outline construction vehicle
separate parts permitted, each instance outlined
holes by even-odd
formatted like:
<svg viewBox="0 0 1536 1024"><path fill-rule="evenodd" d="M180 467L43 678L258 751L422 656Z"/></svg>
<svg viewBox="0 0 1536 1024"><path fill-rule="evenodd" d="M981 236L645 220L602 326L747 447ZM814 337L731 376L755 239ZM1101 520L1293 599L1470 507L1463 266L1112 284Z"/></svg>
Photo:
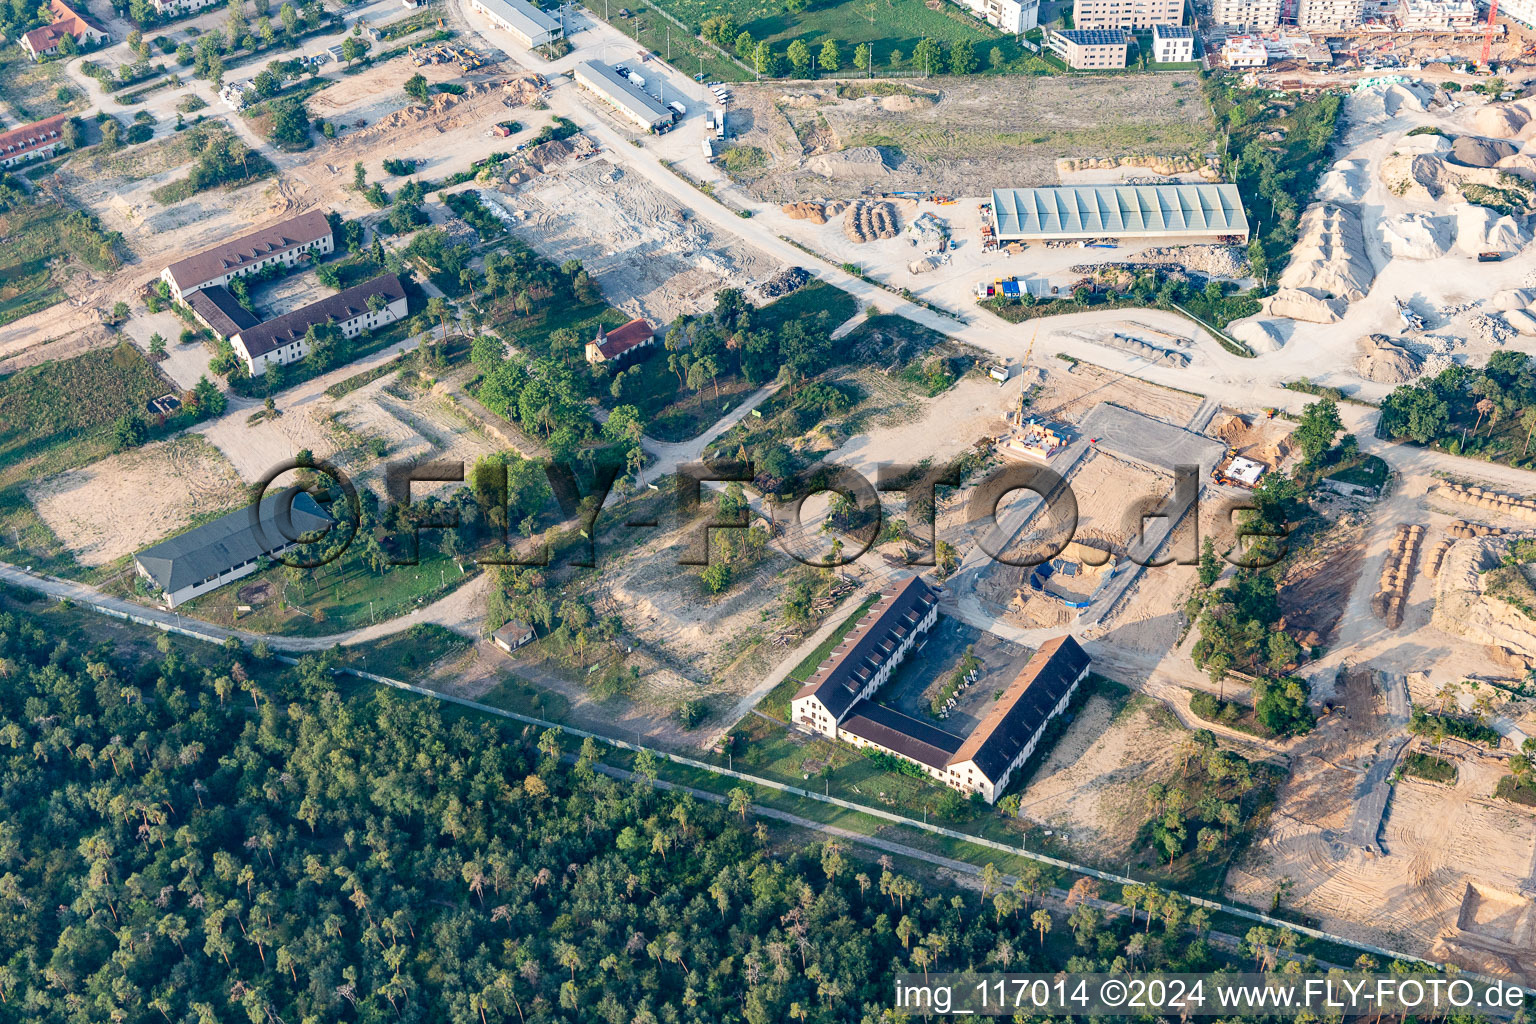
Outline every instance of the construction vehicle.
<svg viewBox="0 0 1536 1024"><path fill-rule="evenodd" d="M1408 329L1418 331L1424 331L1427 325L1423 317L1395 296L1393 300L1400 318Z"/></svg>

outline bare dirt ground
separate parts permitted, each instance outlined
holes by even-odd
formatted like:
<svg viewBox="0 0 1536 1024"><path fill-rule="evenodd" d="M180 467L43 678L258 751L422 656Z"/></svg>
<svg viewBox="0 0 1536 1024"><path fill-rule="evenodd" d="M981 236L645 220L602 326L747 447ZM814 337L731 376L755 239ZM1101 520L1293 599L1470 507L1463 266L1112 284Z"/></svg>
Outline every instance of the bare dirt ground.
<svg viewBox="0 0 1536 1024"><path fill-rule="evenodd" d="M1075 468L1067 480L1077 501L1077 525L1070 539L1096 545L1122 557L1137 532L1137 510L1149 510L1161 504L1172 490L1172 476L1117 457L1105 450L1092 451ZM1026 581L1033 567L998 564L977 584L978 595L1003 611L1004 619L1025 629L1065 625L1076 616L1060 602L1030 593ZM1025 544L1035 544L1067 535L1046 534L1044 525L1030 529Z"/></svg>
<svg viewBox="0 0 1536 1024"><path fill-rule="evenodd" d="M1212 130L1193 74L1105 78L1064 76L932 82L826 85L738 84L727 124L737 146L760 150L741 162L740 180L763 198L778 203L817 198L845 198L897 190L931 190L958 195L982 195L994 188L1057 184L1056 160L1065 157L1107 157L1131 154L1183 155L1207 149ZM839 155L863 147L879 147L884 160L853 165Z"/></svg>
<svg viewBox="0 0 1536 1024"><path fill-rule="evenodd" d="M255 482L303 447L319 458L330 461L356 481L383 491L377 468L383 461L441 459L471 464L478 457L502 449L448 393L446 384L425 388L402 381L398 375L386 375L335 400L323 394L286 406L280 401L281 416L251 423L243 416L227 416L200 428L200 432L222 451L244 479ZM417 497L433 493L427 485L415 485L412 492ZM382 442L382 455L375 447Z"/></svg>
<svg viewBox="0 0 1536 1024"><path fill-rule="evenodd" d="M1286 628L1305 646L1327 645L1332 642L1363 564L1364 543L1368 514L1352 502L1330 503L1322 506L1332 512L1330 525L1321 530L1314 542L1296 557L1288 558L1280 584L1280 602Z"/></svg>
<svg viewBox="0 0 1536 1024"><path fill-rule="evenodd" d="M1047 371L1043 386L1028 409L1029 415L1052 421L1074 423L1099 403L1108 402L1182 426L1186 424L1200 404L1200 396L1166 388L1080 361L1074 366L1064 363Z"/></svg>
<svg viewBox="0 0 1536 1024"><path fill-rule="evenodd" d="M1110 701L1096 696L1089 699L1022 794L1021 813L1026 818L1069 834L1073 845L1093 849L1100 860L1111 861L1125 856L1146 813L1144 794L1148 785L1173 773L1176 759L1176 741L1183 731L1153 701L1135 698L1117 713Z"/></svg>
<svg viewBox="0 0 1536 1024"><path fill-rule="evenodd" d="M536 177L519 188L511 204L519 221L513 232L558 264L575 257L597 280L610 303L630 313L663 324L683 313L695 313L711 307L716 290L727 287L753 288L781 270L777 262L741 242L722 236L666 195L613 163L598 159Z"/></svg>
<svg viewBox="0 0 1536 1024"><path fill-rule="evenodd" d="M194 518L234 508L247 498L239 476L221 452L199 435L186 435L116 455L79 470L74 470L41 480L25 489L38 514L84 566L104 565L188 526Z"/></svg>
<svg viewBox="0 0 1536 1024"><path fill-rule="evenodd" d="M1386 854L1378 857L1347 842L1360 776L1386 738L1385 701L1368 668L1348 672L1333 698L1339 705L1293 753L1292 773L1278 795L1271 828L1227 875L1228 895L1260 906L1267 904L1278 886L1284 888L1283 904L1320 919L1324 929L1421 955L1441 956L1475 969L1510 973L1487 957L1487 943L1455 928L1469 884L1517 894L1530 873L1536 845L1536 815L1488 798L1500 770L1478 765L1477 753L1464 760L1456 788L1406 779L1395 784L1379 839Z"/></svg>

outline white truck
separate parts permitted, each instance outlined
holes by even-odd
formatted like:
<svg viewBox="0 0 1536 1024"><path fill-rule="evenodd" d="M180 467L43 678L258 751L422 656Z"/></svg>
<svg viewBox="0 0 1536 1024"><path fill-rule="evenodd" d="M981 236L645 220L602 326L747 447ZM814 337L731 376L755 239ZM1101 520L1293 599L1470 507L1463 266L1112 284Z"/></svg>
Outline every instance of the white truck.
<svg viewBox="0 0 1536 1024"><path fill-rule="evenodd" d="M667 107L675 112L679 118L685 117L687 113L686 107L681 103L675 100L666 102Z"/></svg>

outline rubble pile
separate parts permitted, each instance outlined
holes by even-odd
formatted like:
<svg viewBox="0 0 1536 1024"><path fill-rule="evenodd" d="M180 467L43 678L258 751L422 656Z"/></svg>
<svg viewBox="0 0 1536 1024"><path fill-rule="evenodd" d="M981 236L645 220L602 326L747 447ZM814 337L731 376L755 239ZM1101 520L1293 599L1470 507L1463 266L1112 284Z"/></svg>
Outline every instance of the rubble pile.
<svg viewBox="0 0 1536 1024"><path fill-rule="evenodd" d="M758 290L764 298L774 298L789 294L804 286L810 279L810 274L802 267L788 267L763 283Z"/></svg>
<svg viewBox="0 0 1536 1024"><path fill-rule="evenodd" d="M1363 378L1377 383L1400 384L1413 380L1421 374L1423 362L1418 356L1386 335L1372 334L1359 340L1357 346L1359 353L1355 362L1356 369Z"/></svg>
<svg viewBox="0 0 1536 1024"><path fill-rule="evenodd" d="M1478 313L1469 318L1467 322L1469 328L1479 340L1487 344L1502 345L1518 333L1515 329L1498 314Z"/></svg>
<svg viewBox="0 0 1536 1024"><path fill-rule="evenodd" d="M891 202L859 200L848 208L844 221L844 234L853 242L862 243L877 239L896 237L899 232L899 220L895 206Z"/></svg>

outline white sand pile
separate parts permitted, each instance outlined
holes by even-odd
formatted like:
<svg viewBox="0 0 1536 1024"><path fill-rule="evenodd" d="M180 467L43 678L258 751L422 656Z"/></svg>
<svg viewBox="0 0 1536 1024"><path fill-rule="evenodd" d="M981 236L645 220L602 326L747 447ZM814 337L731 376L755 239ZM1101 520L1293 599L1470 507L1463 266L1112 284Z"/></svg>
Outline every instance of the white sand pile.
<svg viewBox="0 0 1536 1024"><path fill-rule="evenodd" d="M1318 186L1317 199L1324 201L1347 202L1357 201L1363 198L1369 186L1368 162L1363 159L1345 159L1337 162L1323 176Z"/></svg>
<svg viewBox="0 0 1536 1024"><path fill-rule="evenodd" d="M1456 221L1456 245L1463 253L1474 254L1486 251L1515 252L1524 248L1531 240L1531 231L1514 218L1475 204L1459 204L1451 209Z"/></svg>
<svg viewBox="0 0 1536 1024"><path fill-rule="evenodd" d="M1321 202L1309 207L1300 218L1298 239L1290 262L1278 281L1279 291L1266 302L1269 315L1331 324L1341 318L1349 302L1364 299L1374 278L1374 269L1368 257L1360 218L1353 207Z"/></svg>
<svg viewBox="0 0 1536 1024"><path fill-rule="evenodd" d="M1521 335L1536 336L1536 313L1524 309L1504 311L1503 318Z"/></svg>
<svg viewBox="0 0 1536 1024"><path fill-rule="evenodd" d="M1285 343L1294 329L1294 325L1288 321L1251 319L1246 321L1232 325L1229 330L1233 337L1245 344L1256 353L1263 354L1278 351Z"/></svg>
<svg viewBox="0 0 1536 1024"><path fill-rule="evenodd" d="M1455 222L1451 217L1439 217L1421 213L1410 213L1381 223L1382 241L1392 257L1414 260L1436 259L1447 255L1456 239Z"/></svg>
<svg viewBox="0 0 1536 1024"><path fill-rule="evenodd" d="M1476 111L1473 117L1473 126L1479 134L1494 138L1525 138L1536 132L1536 100L1527 99L1505 103L1491 103Z"/></svg>
<svg viewBox="0 0 1536 1024"><path fill-rule="evenodd" d="M1529 152L1534 146L1527 145L1528 151L1503 158L1496 164L1499 170L1525 180L1536 182L1536 153Z"/></svg>
<svg viewBox="0 0 1536 1024"><path fill-rule="evenodd" d="M808 160L806 166L815 173L834 179L856 179L879 178L888 175L891 169L882 150L877 147L857 147L842 151L817 155Z"/></svg>
<svg viewBox="0 0 1536 1024"><path fill-rule="evenodd" d="M1422 361L1409 350L1384 334L1373 334L1360 339L1357 344L1358 354L1355 365L1362 378L1380 383L1399 384L1415 379L1422 370Z"/></svg>
<svg viewBox="0 0 1536 1024"><path fill-rule="evenodd" d="M1494 167L1501 159L1517 154L1518 148L1510 142L1499 139L1488 139L1471 136L1462 136L1457 138L1451 148L1449 159L1455 163L1471 167Z"/></svg>
<svg viewBox="0 0 1536 1024"><path fill-rule="evenodd" d="M1401 153L1441 155L1452 151L1452 141L1443 135L1427 134L1413 135L1406 133L1394 143L1394 151Z"/></svg>
<svg viewBox="0 0 1536 1024"><path fill-rule="evenodd" d="M1536 289L1507 289L1495 293L1491 301L1494 308L1501 311L1524 310L1536 304Z"/></svg>
<svg viewBox="0 0 1536 1024"><path fill-rule="evenodd" d="M1392 119L1402 112L1424 112L1437 105L1444 105L1448 99L1444 91L1426 83L1414 82L1379 86L1354 95L1349 118L1356 122L1364 121L1371 122Z"/></svg>

